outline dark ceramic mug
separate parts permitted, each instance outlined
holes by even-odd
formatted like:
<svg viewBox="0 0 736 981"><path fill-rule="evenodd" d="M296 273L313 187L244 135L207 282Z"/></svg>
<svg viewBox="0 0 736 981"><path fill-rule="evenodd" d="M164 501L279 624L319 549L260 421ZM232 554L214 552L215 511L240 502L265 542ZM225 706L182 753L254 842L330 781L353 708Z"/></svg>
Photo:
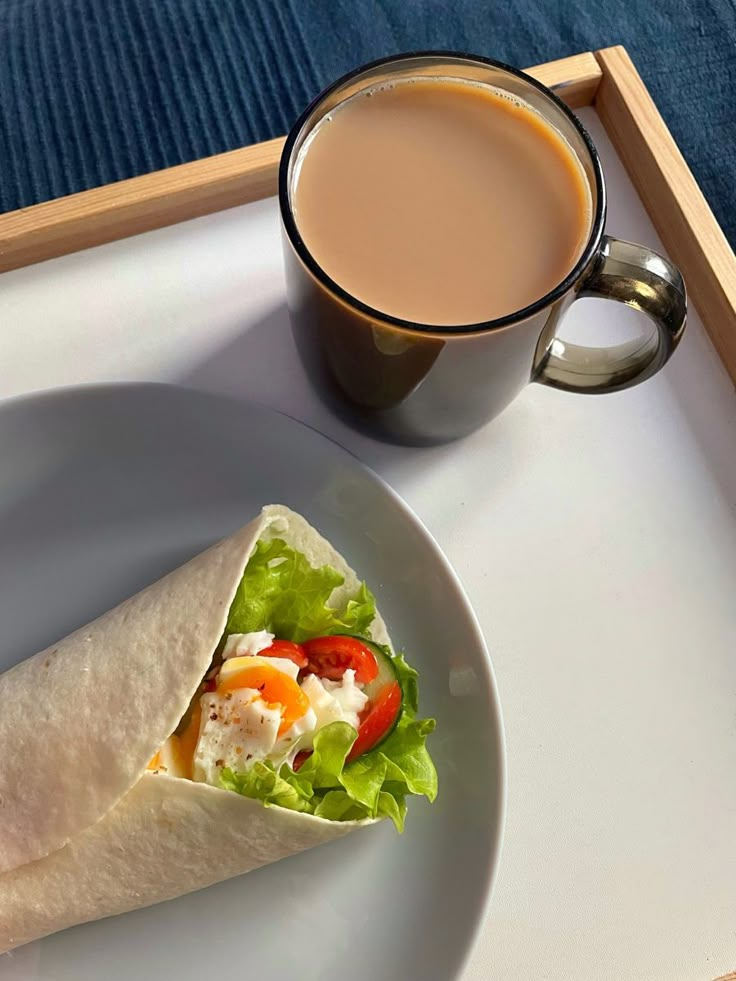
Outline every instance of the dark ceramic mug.
<svg viewBox="0 0 736 981"><path fill-rule="evenodd" d="M320 391L349 420L383 438L414 444L442 442L467 434L501 412L530 381L574 392L603 393L618 391L649 378L667 362L681 338L686 323L686 293L682 276L673 264L652 250L605 235L606 195L601 163L592 141L574 114L547 88L527 74L492 60L452 53L428 52L391 57L360 68L331 85L303 113L287 138L280 164L279 193L283 229L288 302L295 339L308 373ZM581 163L589 184L594 211L589 239L576 265L556 287L523 310L486 323L441 327L408 322L366 306L334 282L313 258L301 237L292 209L294 163L305 140L324 116L354 94L394 79L439 76L484 82L523 99L563 135ZM653 325L651 332L617 347L597 348L570 344L557 337L560 320L573 300L586 295L616 300L647 314ZM360 234L360 229L345 228L345 236Z"/></svg>

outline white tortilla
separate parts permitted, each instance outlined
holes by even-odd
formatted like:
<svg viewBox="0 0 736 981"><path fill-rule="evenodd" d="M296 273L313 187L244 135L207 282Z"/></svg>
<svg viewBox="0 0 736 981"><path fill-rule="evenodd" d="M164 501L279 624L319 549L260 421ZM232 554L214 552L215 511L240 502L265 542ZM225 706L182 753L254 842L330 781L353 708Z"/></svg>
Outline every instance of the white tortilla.
<svg viewBox="0 0 736 981"><path fill-rule="evenodd" d="M147 772L105 817L75 837L69 844L45 858L0 876L0 953L70 926L151 905L207 886L341 836L365 822L333 822L277 807L266 808L259 802L207 785Z"/></svg>
<svg viewBox="0 0 736 981"><path fill-rule="evenodd" d="M229 606L257 540L280 537L307 556L312 566L331 565L345 577L345 583L332 593L331 604L339 607L356 592L360 581L344 560L302 517L281 506L268 506L258 519L84 628L0 676L0 952L68 926L163 901L279 859L372 822L334 822L249 800L229 791L145 771L149 760L177 725L209 665L225 626ZM378 615L370 628L373 638L389 644L384 622Z"/></svg>

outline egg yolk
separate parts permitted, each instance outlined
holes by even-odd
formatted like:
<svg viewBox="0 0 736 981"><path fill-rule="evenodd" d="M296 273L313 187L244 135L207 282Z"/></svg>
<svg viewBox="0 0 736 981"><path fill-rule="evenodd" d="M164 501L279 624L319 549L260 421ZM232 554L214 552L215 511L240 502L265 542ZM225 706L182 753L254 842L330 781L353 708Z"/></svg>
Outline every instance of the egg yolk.
<svg viewBox="0 0 736 981"><path fill-rule="evenodd" d="M279 709L283 715L278 734L282 736L293 724L307 712L310 707L309 699L296 682L286 674L268 665L259 665L251 667L246 667L223 678L218 681L217 692L223 692L246 688L258 690L262 699L271 707Z"/></svg>
<svg viewBox="0 0 736 981"><path fill-rule="evenodd" d="M185 771L185 776L191 780L192 774L194 752L198 741L200 728L202 711L199 699L198 699L193 707L191 717L186 727L179 737L180 753L182 764Z"/></svg>
<svg viewBox="0 0 736 981"><path fill-rule="evenodd" d="M148 764L147 770L169 769L164 765L164 759L172 759L175 767L174 775L183 776L192 780L193 759L194 753L199 736L201 717L201 707L198 700L193 707L191 716L187 725L180 735L172 734L166 742L164 747L155 754ZM163 755L166 748L168 752L168 756Z"/></svg>

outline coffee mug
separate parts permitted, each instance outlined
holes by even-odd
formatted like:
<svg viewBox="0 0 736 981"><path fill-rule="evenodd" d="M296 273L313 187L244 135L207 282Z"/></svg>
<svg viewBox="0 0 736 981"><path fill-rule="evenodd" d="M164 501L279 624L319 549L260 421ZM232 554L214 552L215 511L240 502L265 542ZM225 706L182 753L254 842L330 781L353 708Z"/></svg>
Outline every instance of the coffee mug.
<svg viewBox="0 0 736 981"><path fill-rule="evenodd" d="M667 362L681 338L686 322L686 291L681 273L670 261L650 249L605 235L606 191L600 160L592 141L578 119L554 93L527 74L496 61L458 53L420 52L380 60L354 71L324 90L302 114L287 138L280 164L279 196L282 221L288 304L294 337L306 370L325 399L351 422L381 438L416 445L439 443L466 435L500 413L531 382L585 394L615 392L650 378ZM591 199L591 218L588 239L574 267L548 292L515 313L482 323L446 326L410 322L371 307L349 293L323 270L304 242L294 212L295 163L315 127L346 100L363 91L405 80L426 78L459 80L485 84L527 104L561 135L575 154L587 181ZM558 336L561 319L575 298L592 296L616 300L647 315L654 329L635 340L607 349L567 343ZM344 227L345 237L361 235L360 227Z"/></svg>

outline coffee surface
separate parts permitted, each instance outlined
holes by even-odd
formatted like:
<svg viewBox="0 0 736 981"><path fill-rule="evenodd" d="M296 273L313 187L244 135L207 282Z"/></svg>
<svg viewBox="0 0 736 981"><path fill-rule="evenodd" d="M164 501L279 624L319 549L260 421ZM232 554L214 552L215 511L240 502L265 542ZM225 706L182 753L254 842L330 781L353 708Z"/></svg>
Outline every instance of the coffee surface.
<svg viewBox="0 0 736 981"><path fill-rule="evenodd" d="M421 325L472 325L516 312L545 295L565 278L581 254L591 228L591 194L581 165L565 139L532 108L487 86L448 79L412 79L354 95L318 124L297 157L292 188L292 205L297 226L308 250L327 274L349 294L380 311Z"/></svg>

